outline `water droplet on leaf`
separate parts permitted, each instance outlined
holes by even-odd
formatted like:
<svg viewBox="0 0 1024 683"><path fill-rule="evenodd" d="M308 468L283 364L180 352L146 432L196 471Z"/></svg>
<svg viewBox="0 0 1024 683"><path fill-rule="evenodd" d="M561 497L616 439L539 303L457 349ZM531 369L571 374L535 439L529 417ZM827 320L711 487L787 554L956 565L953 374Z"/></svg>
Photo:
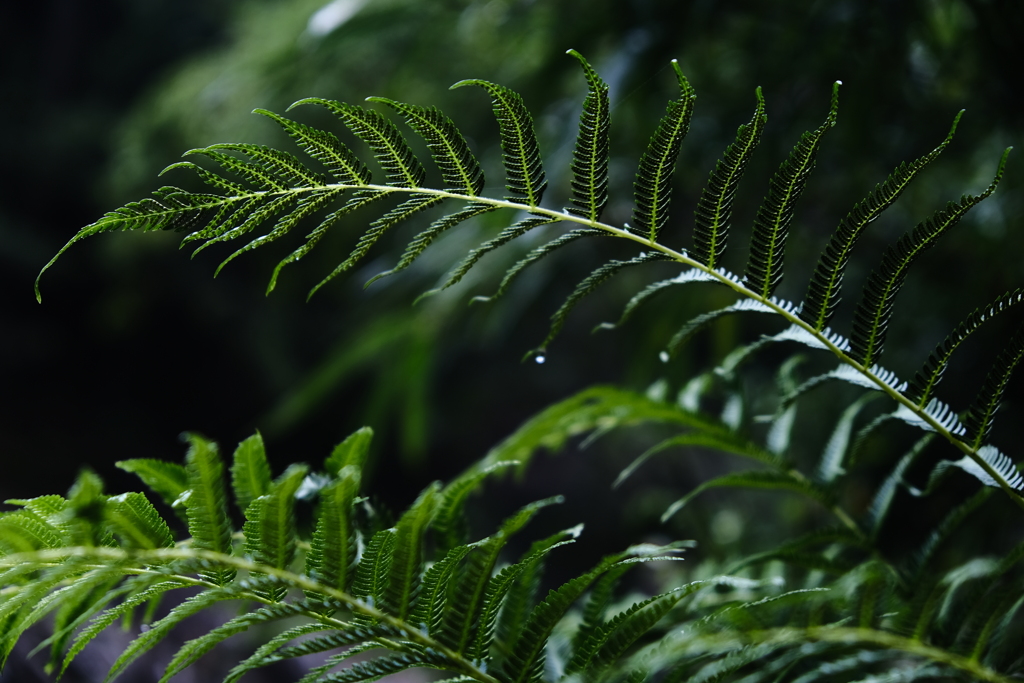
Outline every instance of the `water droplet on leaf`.
<svg viewBox="0 0 1024 683"><path fill-rule="evenodd" d="M547 358L543 355L539 355L535 356L535 362L539 364L541 364L545 363L546 359Z"/></svg>
<svg viewBox="0 0 1024 683"><path fill-rule="evenodd" d="M662 363L668 363L670 359L670 358L669 354L665 351L661 351L659 354L659 358Z"/></svg>

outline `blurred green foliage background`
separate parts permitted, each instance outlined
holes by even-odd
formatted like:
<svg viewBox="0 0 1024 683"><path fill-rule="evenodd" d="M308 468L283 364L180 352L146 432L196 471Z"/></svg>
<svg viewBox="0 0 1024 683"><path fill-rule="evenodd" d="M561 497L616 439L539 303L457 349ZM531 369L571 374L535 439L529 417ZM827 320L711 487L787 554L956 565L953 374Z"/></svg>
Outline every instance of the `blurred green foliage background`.
<svg viewBox="0 0 1024 683"><path fill-rule="evenodd" d="M218 254L208 251L192 261L176 250L177 236L127 234L88 241L67 254L43 280L44 305L33 301L31 283L41 266L83 225L166 182L189 183L184 174L155 178L185 150L218 142L248 141L290 147L274 123L249 113L256 106L281 112L302 96L357 102L372 94L442 108L457 122L489 171L489 188L503 192L496 125L483 92L447 87L467 77L496 81L521 92L534 115L556 204L568 196L567 168L585 84L567 48L579 49L612 86L613 197L607 222L629 221L636 162L675 88L669 61L676 57L698 93L698 106L680 162L669 243L689 247L692 209L715 161L754 108L754 87L763 86L770 114L764 139L740 191L728 267L739 272L745 261L749 225L772 171L803 131L817 125L827 111L831 81L842 79L839 125L829 133L795 221L781 296L800 299L815 259L840 218L899 162L917 157L940 142L958 109L968 109L952 147L861 241L847 277L853 293L891 241L946 202L987 185L1003 146L1024 144L1024 4L1013 0L804 1L508 0L44 0L0 5L0 66L5 95L0 120L4 136L0 210L1 497L26 497L65 489L85 462L122 488L111 463L132 457L180 458L182 429L216 438L228 449L258 427L276 463L319 459L342 437L364 423L378 430L376 466L395 477L386 495L401 506L429 479L453 475L544 406L594 383L616 382L641 390L663 376L673 388L762 331L757 320L727 319L697 339L679 359L664 367L656 356L678 324L725 301L699 286L660 299L622 331L588 334L598 322L616 319L623 303L642 285L672 271L653 268L623 275L578 309L542 365L519 362L546 334L548 318L577 281L623 246L577 243L526 276L496 304L465 306L473 295L489 293L525 242L455 289L412 306L417 294L435 285L450 262L501 227L484 221L455 231L408 271L363 290L362 282L393 264L416 225L394 231L358 272L337 280L305 304L305 292L343 259L358 234L358 214L298 265L286 269L274 294L262 295L273 265L296 245L281 243L238 259L213 281ZM1002 291L1024 284L1024 156L1018 151L998 192L920 262L899 299L886 366L910 374L958 320ZM637 444L612 440L594 454L545 462L529 480L538 495L579 491L565 518L597 524L631 542L678 489L708 476L709 461L674 459L608 504L608 486L618 468L646 442L641 434ZM946 400L962 407L974 396L993 350L1015 322L999 320L952 369L943 388ZM747 519L749 535L775 532L729 508L730 517L708 511L671 532L729 544L738 540L736 519ZM836 415L826 397L798 423L798 433L817 449ZM1014 421L1005 418L995 438L1018 459ZM339 129L316 112L298 111L296 119ZM848 301L833 327L844 332L854 301ZM1008 394L1009 412L1022 404L1020 381ZM806 514L784 502L778 520Z"/></svg>

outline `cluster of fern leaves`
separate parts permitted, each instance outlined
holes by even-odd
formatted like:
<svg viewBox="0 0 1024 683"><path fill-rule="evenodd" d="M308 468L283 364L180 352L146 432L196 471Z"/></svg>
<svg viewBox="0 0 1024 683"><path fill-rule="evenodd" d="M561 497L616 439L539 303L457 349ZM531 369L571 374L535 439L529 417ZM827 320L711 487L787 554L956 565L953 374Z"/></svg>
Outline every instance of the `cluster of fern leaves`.
<svg viewBox="0 0 1024 683"><path fill-rule="evenodd" d="M766 105L759 89L753 116L715 165L695 211L692 249L681 250L658 241L670 218L673 172L696 103L693 89L673 62L679 86L638 165L632 223L615 226L600 221L609 199L610 108L607 84L574 50L589 85L571 165L570 206L544 205L548 183L529 111L516 92L480 79L459 82L488 92L499 125L508 196L486 197L482 168L452 120L435 108L370 97L395 112L425 141L444 187L425 187L426 170L394 123L374 109L317 98L296 102L325 107L371 152L384 180L333 134L264 110L325 171L313 170L291 153L252 144L222 144L190 151L221 167L218 172L188 161L170 167L191 169L214 190L205 194L167 186L84 227L56 256L84 237L115 230L180 229L202 249L271 226L223 261L286 236L299 224L313 223L305 239L272 273L272 290L283 267L302 258L346 215L369 205L384 206L350 253L313 291L359 262L388 230L440 205L459 201L460 207L436 218L411 240L389 275L408 267L442 234L484 213L513 211L510 225L454 263L440 290L458 283L485 255L544 225L556 234L510 267L491 299L501 295L532 264L577 239L614 236L637 251L596 267L553 314L550 334L532 354L542 356L577 303L626 267L656 261L677 263L681 272L636 292L613 328L656 295L692 282L716 283L736 293L736 303L689 320L665 345L664 362L709 322L735 312L766 312L782 329L741 347L670 399L663 387L643 396L609 387L588 390L540 414L453 484L429 488L392 528L380 528L357 493L364 434L342 444L318 475L296 465L272 482L257 438L240 445L232 472L236 498L247 520L239 536L228 523L215 449L195 438L186 468L135 460L127 463L168 503L186 510L191 538L175 546L165 525L141 493L107 498L93 475L85 475L69 496L22 501L23 509L0 517L5 556L1 608L7 652L24 628L55 608L54 661L82 625L69 657L111 621L172 587L199 586L203 589L137 639L113 668L118 672L186 615L222 600L246 599L261 606L183 647L167 670L172 675L219 641L260 621L303 615L309 620L262 645L235 673L286 657L347 647L304 680L368 681L415 665L443 669L464 680L523 682L572 677L597 680L883 680L950 679L1007 680L1024 672L1021 650L1024 544L949 567L933 561L948 537L997 492L1024 510L1024 480L1013 460L988 439L1011 374L1024 356L1024 326L1009 338L972 403L955 409L936 390L955 351L985 323L1023 302L1024 290L1009 291L971 313L934 350L909 382L879 364L899 293L915 260L997 188L1007 160L1004 153L989 187L938 209L886 249L859 296L848 336L830 330L851 251L866 229L951 142L960 117L936 149L894 170L842 219L820 256L801 303L777 298L793 214L825 136L838 120L838 82L822 126L805 133L772 177L753 224L745 273L737 276L722 267L737 187L764 130ZM490 538L466 544L462 502L491 473L526 460L541 446L556 450L575 435L650 423L675 426L679 432L648 450L622 473L623 480L648 458L672 448L704 447L752 459L758 466L711 480L683 496L665 512L666 519L709 487L754 487L798 492L828 510L836 522L734 565L725 577L694 577L608 617L615 581L635 562L672 557L673 548L632 548L536 600L533 595L544 555L572 537L570 530L538 542L518 561L498 569L500 548L546 501L523 509ZM898 489L926 497L945 477L967 473L983 485L977 493L955 505L911 558L888 558L877 541ZM734 391L745 362L770 345L790 342L822 352L836 367L800 381L790 360L779 369L781 392L764 439L752 438L741 392ZM801 471L790 451L796 407L812 392L835 379L867 390L844 410L814 469ZM887 422L921 431L908 453L894 454L865 511L840 505L856 445ZM319 497L318 525L308 545L298 539L292 509L296 497ZM914 487L904 475L935 442L959 454L934 464L926 487ZM389 654L331 673L340 660L377 647ZM865 406L880 396L888 406L864 424ZM303 574L295 570L295 550L306 550ZM566 616L589 588L580 616Z"/></svg>

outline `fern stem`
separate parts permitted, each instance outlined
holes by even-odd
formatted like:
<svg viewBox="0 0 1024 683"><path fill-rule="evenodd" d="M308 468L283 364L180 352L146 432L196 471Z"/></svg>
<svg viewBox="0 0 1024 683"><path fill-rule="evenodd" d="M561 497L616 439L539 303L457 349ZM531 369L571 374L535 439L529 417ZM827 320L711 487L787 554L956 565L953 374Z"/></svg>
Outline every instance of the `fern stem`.
<svg viewBox="0 0 1024 683"><path fill-rule="evenodd" d="M959 670L968 674L975 680L982 680L994 683L1010 683L1015 679L1004 676L973 659L959 655L947 650L925 644L919 640L904 637L888 632L865 628L824 627L801 629L787 628L774 629L750 633L751 638L759 643L787 643L792 642L803 643L808 640L849 644L869 644L918 656Z"/></svg>
<svg viewBox="0 0 1024 683"><path fill-rule="evenodd" d="M222 566L272 576L289 586L322 594L342 602L354 612L386 624L401 632L408 640L437 652L450 661L454 670L481 683L502 683L497 679L484 672L463 656L440 642L422 633L419 629L372 606L349 594L321 584L301 575L241 558L201 549L167 549L128 551L105 547L81 546L6 555L0 558L0 567L16 566L25 563L53 562L64 565L69 557L95 558L99 560L122 561L126 559L137 560L144 564L160 564L177 560L203 560ZM126 573L134 574L157 573L170 576L195 585L213 589L223 587L205 580L139 567L125 567ZM258 601L265 604L277 604L264 597L241 590L238 597ZM305 615L322 622L343 627L344 623L314 612Z"/></svg>
<svg viewBox="0 0 1024 683"><path fill-rule="evenodd" d="M642 235L564 210L560 211L538 207L522 202L477 196L452 191L415 186L406 187L390 185L351 183L336 183L267 191L256 191L211 202L208 206L194 206L193 209L215 208L225 201L235 202L255 197L269 197L335 190L369 191L384 194L399 193L480 203L494 207L523 211L561 221L577 223L636 243L664 254L670 259L699 270L732 289L741 296L761 304L813 337L843 363L851 367L971 459L998 484L1017 506L1024 510L1024 499L1001 474L979 455L980 445L976 446L961 440L914 401L904 395L871 370L871 366L860 363L833 342L822 332L800 318L797 310L789 310L772 297L751 290L741 282L700 262L683 251L677 251ZM103 232L105 223L123 223L123 218L116 216L106 216L74 236L41 271L37 280L63 252L74 243L87 236Z"/></svg>

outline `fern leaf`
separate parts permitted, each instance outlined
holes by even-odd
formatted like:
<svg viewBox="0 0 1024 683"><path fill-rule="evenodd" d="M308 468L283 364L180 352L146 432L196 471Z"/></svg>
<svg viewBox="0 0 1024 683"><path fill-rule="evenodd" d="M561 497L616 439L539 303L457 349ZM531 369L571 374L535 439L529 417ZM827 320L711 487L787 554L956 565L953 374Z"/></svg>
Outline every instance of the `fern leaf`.
<svg viewBox="0 0 1024 683"><path fill-rule="evenodd" d="M425 170L395 125L376 111L345 103L317 98L306 98L293 103L289 109L306 104L315 104L325 107L334 114L359 138L369 146L377 161L385 173L387 184L398 187L409 188L419 187L425 176Z"/></svg>
<svg viewBox="0 0 1024 683"><path fill-rule="evenodd" d="M569 439L591 431L600 426L607 428L619 428L651 422L720 432L724 429L721 424L709 418L667 403L653 400L641 394L610 387L595 386L551 406L529 420L488 454L477 466L486 467L498 462L516 461L524 468L536 450L542 447L552 452L560 451Z"/></svg>
<svg viewBox="0 0 1024 683"><path fill-rule="evenodd" d="M451 603L442 625L442 639L456 652L465 652L473 643L474 626L483 606L491 576L501 550L512 536L526 525L538 511L549 505L561 502L560 498L539 501L525 506L503 523L501 529L494 535L475 544L469 559L451 593Z"/></svg>
<svg viewBox="0 0 1024 683"><path fill-rule="evenodd" d="M961 344L983 324L1014 306L1024 301L1024 289L1018 289L1000 295L989 305L976 309L949 334L932 352L922 367L910 381L907 396L923 407L927 405L937 384L941 379L952 355Z"/></svg>
<svg viewBox="0 0 1024 683"><path fill-rule="evenodd" d="M441 203L444 198L427 194L414 194L413 196L380 218L372 222L368 229L360 238L356 246L345 260L311 290L308 296L311 297L321 288L336 277L354 266L384 234L390 228L420 212Z"/></svg>
<svg viewBox="0 0 1024 683"><path fill-rule="evenodd" d="M722 316L736 312L743 312L748 311L764 313L775 313L773 309L754 299L748 299L744 298L729 306L696 316L681 327L673 336L666 347L666 352L671 358L704 326Z"/></svg>
<svg viewBox="0 0 1024 683"><path fill-rule="evenodd" d="M506 188L513 196L507 198L511 201L519 201L521 197L529 205L535 207L540 204L547 182L532 119L519 94L504 86L477 79L459 81L451 89L474 84L485 89L491 97L494 113L499 125L503 160L506 174Z"/></svg>
<svg viewBox="0 0 1024 683"><path fill-rule="evenodd" d="M417 598L424 558L424 537L436 507L440 483L435 483L424 491L417 500L399 520L396 526L393 556L387 578L387 586L383 596L383 608L394 616L404 620L408 615Z"/></svg>
<svg viewBox="0 0 1024 683"><path fill-rule="evenodd" d="M108 499L106 516L115 533L123 539L123 546L131 548L153 549L174 546L174 541L170 528L143 493L126 493Z"/></svg>
<svg viewBox="0 0 1024 683"><path fill-rule="evenodd" d="M551 317L552 322L548 335L538 348L528 353L527 356L541 354L561 330L570 311L585 297L610 278L626 267L657 261L669 260L663 253L656 251L648 253L642 253L627 261L612 260L599 267L578 284L562 305Z"/></svg>
<svg viewBox="0 0 1024 683"><path fill-rule="evenodd" d="M413 668L420 667L442 668L449 662L437 653L429 651L395 653L381 656L371 660L357 663L337 672L313 678L308 677L300 679L300 683L311 683L315 680L321 683L356 683L360 681L372 681Z"/></svg>
<svg viewBox="0 0 1024 683"><path fill-rule="evenodd" d="M362 471L369 453L370 446L374 433L372 428L364 426L346 438L334 448L331 454L324 462L324 467L327 472L338 477L345 467L352 467L356 474Z"/></svg>
<svg viewBox="0 0 1024 683"><path fill-rule="evenodd" d="M308 469L305 465L291 465L273 484L268 492L253 501L246 510L246 522L243 528L246 553L252 556L257 563L279 569L288 569L294 556L297 534L294 511L295 495L306 476ZM287 592L287 586L275 586L266 595L270 600L281 601ZM253 572L253 576L261 576L259 572Z"/></svg>
<svg viewBox="0 0 1024 683"><path fill-rule="evenodd" d="M695 497L708 489L720 487L759 488L779 490L788 490L803 494L827 506L831 499L829 493L824 489L794 472L787 472L764 470L751 470L727 474L702 483L685 496L670 505L662 515L662 522L667 521Z"/></svg>
<svg viewBox="0 0 1024 683"><path fill-rule="evenodd" d="M508 269L496 292L489 296L475 296L472 301L491 302L503 295L516 277L528 266L548 255L557 249L581 238L602 234L599 230L584 228L570 231L561 235L534 249ZM537 225L543 224L547 221L537 223Z"/></svg>
<svg viewBox="0 0 1024 683"><path fill-rule="evenodd" d="M461 210L443 217L433 222L428 228L417 235L410 241L395 267L379 274L367 281L366 286L384 277L392 275L408 267L425 251L428 246L444 232L471 218L494 211L497 207L486 203L472 202Z"/></svg>
<svg viewBox="0 0 1024 683"><path fill-rule="evenodd" d="M159 683L165 683L194 663L217 645L232 636L244 632L254 625L298 616L311 607L307 603L296 603L273 605L240 615L198 637L185 642L177 651L164 671Z"/></svg>
<svg viewBox="0 0 1024 683"><path fill-rule="evenodd" d="M582 56L575 49L566 52L580 61L589 89L583 104L578 134L571 164L572 178L572 205L568 212L594 222L598 221L609 197L608 178L610 118L609 90L607 85Z"/></svg>
<svg viewBox="0 0 1024 683"><path fill-rule="evenodd" d="M234 683L242 676L250 671L270 663L274 652L287 643L295 639L325 630L334 630L333 626L314 622L299 625L286 630L274 636L260 645L254 653L234 667L224 679L224 683Z"/></svg>
<svg viewBox="0 0 1024 683"><path fill-rule="evenodd" d="M394 551L395 541L395 530L391 528L378 531L370 538L356 568L351 591L354 596L365 600L373 605L379 605L383 599ZM367 621L362 617L357 617L357 621Z"/></svg>
<svg viewBox="0 0 1024 683"><path fill-rule="evenodd" d="M368 184L371 179L371 173L367 166L349 149L344 145L331 133L313 128L296 122L264 109L255 109L253 112L267 117L278 123L284 130L307 154L321 162L336 181L343 184Z"/></svg>
<svg viewBox="0 0 1024 683"><path fill-rule="evenodd" d="M222 466L216 445L196 435L189 435L190 447L186 457L186 469L188 476L189 491L185 503L193 547L231 555L231 527L227 512ZM203 573L203 577L219 586L232 581L236 572L232 569L220 569Z"/></svg>
<svg viewBox="0 0 1024 683"><path fill-rule="evenodd" d="M929 434L920 438L908 452L900 458L896 466L889 474L877 490L873 500L868 510L866 527L870 529L873 537L877 537L884 522L892 503L898 486L905 483L903 478L904 474L934 438L934 434Z"/></svg>
<svg viewBox="0 0 1024 683"><path fill-rule="evenodd" d="M362 190L354 193L352 197L344 206L325 217L313 231L306 236L306 243L296 249L276 265L269 282L266 293L273 291L281 271L284 267L299 260L309 253L339 219L351 212L368 205L386 196L385 192L369 190Z"/></svg>
<svg viewBox="0 0 1024 683"><path fill-rule="evenodd" d="M230 586L209 589L190 598L175 607L163 618L151 625L149 629L139 634L125 649L111 667L105 679L106 683L120 675L128 666L163 640L172 629L188 617L198 613L221 601L239 599L246 589L239 585Z"/></svg>
<svg viewBox="0 0 1024 683"><path fill-rule="evenodd" d="M462 280L462 279L482 257L500 247L535 228L558 222L558 219L531 215L505 228L495 237L469 252L453 270L443 285L436 289L426 292L423 296L434 294L450 287Z"/></svg>
<svg viewBox="0 0 1024 683"><path fill-rule="evenodd" d="M813 168L817 152L824 134L835 125L837 116L839 80L833 86L832 101L829 113L825 121L818 129L804 133L795 148L770 181L770 189L755 218L745 278L746 285L765 299L771 296L783 276L783 256L795 205L805 186L810 173Z"/></svg>
<svg viewBox="0 0 1024 683"><path fill-rule="evenodd" d="M497 631L499 613L505 615L507 610L515 609L505 600L513 588L527 575L531 575L547 554L555 548L570 542L564 539L566 533L561 533L533 545L528 553L517 563L504 568L489 580L485 591L471 654L474 660L486 660L490 659L493 642Z"/></svg>
<svg viewBox="0 0 1024 683"><path fill-rule="evenodd" d="M524 683L541 680L545 656L545 647L553 629L569 608L596 579L617 565L648 561L661 558L652 556L644 557L625 557L621 554L604 559L592 570L565 583L550 592L531 612L504 665L502 672L504 679L510 683Z"/></svg>
<svg viewBox="0 0 1024 683"><path fill-rule="evenodd" d="M717 161L715 169L710 173L707 187L703 190L695 212L694 242L693 257L710 268L718 268L727 243L728 233L731 226L732 207L736 192L746 166L758 144L767 120L763 96L759 87L754 91L758 102L752 120L738 128L736 139L725 151L722 158Z"/></svg>
<svg viewBox="0 0 1024 683"><path fill-rule="evenodd" d="M434 107L423 107L397 102L383 97L368 97L367 101L383 103L398 112L413 129L425 140L433 158L442 175L442 181L448 186L447 190L470 196L477 196L484 188L484 175L479 163L473 155L461 133L447 116Z"/></svg>
<svg viewBox="0 0 1024 683"><path fill-rule="evenodd" d="M966 195L958 202L951 202L914 228L912 232L904 234L884 255L880 264L870 275L861 300L855 309L853 327L850 340L852 357L863 366L870 366L876 362L882 351L896 296L904 283L909 267L919 255L934 245L939 237L958 223L967 212L994 192L1002 177L1009 152L1008 148L1002 156L995 177L987 189L979 195Z"/></svg>
<svg viewBox="0 0 1024 683"><path fill-rule="evenodd" d="M132 610L139 605L162 595L164 592L189 585L183 581L176 579L169 579L161 581L129 595L117 606L106 610L93 619L83 630L78 633L71 647L65 656L61 670L62 674L78 654L99 634L118 619ZM117 593L107 595L112 599L117 596Z"/></svg>
<svg viewBox="0 0 1024 683"><path fill-rule="evenodd" d="M649 448L619 473L613 484L613 488L620 485L650 458L666 450L674 448L702 447L750 458L772 466L779 466L782 462L777 454L767 450L733 432L723 429L718 431L697 431L668 438Z"/></svg>
<svg viewBox="0 0 1024 683"><path fill-rule="evenodd" d="M16 511L0 516L0 549L6 554L11 554L49 548L59 548L67 545L65 535L62 531L47 521L28 511Z"/></svg>
<svg viewBox="0 0 1024 683"><path fill-rule="evenodd" d="M514 581L507 591L505 599L501 601L500 618L496 629L504 649L508 650L519 637L526 622L535 605L537 593L547 554L558 547L574 543L583 529L583 524L564 530L532 544L529 550L518 563L509 567L507 571L514 574ZM499 598L502 578L508 575L504 569L492 582L494 597ZM483 623L487 625L486 616L497 603L488 602ZM486 653L489 667L491 663L490 653Z"/></svg>
<svg viewBox="0 0 1024 683"><path fill-rule="evenodd" d="M424 572L416 605L408 620L412 625L422 625L430 636L438 636L442 626L442 620L448 601L449 582L459 564L471 550L471 546L459 545L450 549L441 560L434 563Z"/></svg>
<svg viewBox="0 0 1024 683"><path fill-rule="evenodd" d="M681 600L697 588L682 587L635 603L629 608L615 617L579 648L573 658L566 667L566 674L585 671L589 677L598 675L618 660L630 646L649 631Z"/></svg>
<svg viewBox="0 0 1024 683"><path fill-rule="evenodd" d="M634 186L635 206L633 217L634 228L642 234L646 234L652 243L657 242L660 232L668 221L674 171L683 140L688 131L696 96L692 88L683 74L676 60L672 60L672 66L677 78L681 92L680 98L669 103L667 110L640 161Z"/></svg>
<svg viewBox="0 0 1024 683"><path fill-rule="evenodd" d="M904 162L898 167L862 201L856 204L842 220L821 255L811 278L800 317L817 331L822 331L831 319L839 302L845 269L853 249L864 229L898 199L914 178L951 143L963 110L956 115L947 137L932 151L908 164Z"/></svg>
<svg viewBox="0 0 1024 683"><path fill-rule="evenodd" d="M990 433L994 419L1007 385L1017 365L1024 356L1024 324L1018 329L997 358L987 376L978 395L966 415L964 422L969 432L973 448L980 448Z"/></svg>
<svg viewBox="0 0 1024 683"><path fill-rule="evenodd" d="M991 472L982 467L977 460L966 455L955 461L941 461L933 472L933 477L940 473L944 468L952 466L957 467L977 478L983 485L999 488L1005 485L1008 489L1019 490L1024 489L1024 479L1021 475L1019 469L1010 458L993 446L987 445L978 449L976 457L987 465Z"/></svg>
<svg viewBox="0 0 1024 683"><path fill-rule="evenodd" d="M225 266L239 256L259 247L264 246L289 233L295 226L339 197L343 191L339 189L329 189L327 190L315 190L304 193L295 204L295 208L285 215L281 216L269 232L252 240L244 246L232 253L219 264L214 273L215 278ZM258 211L239 228L209 241L201 247L196 252L209 245L233 238L244 232L247 226L253 226L269 217L272 211L276 211L278 206L283 209L292 203L290 199L281 198L279 206L277 200L267 207L266 214ZM333 215L324 219L333 221Z"/></svg>
<svg viewBox="0 0 1024 683"><path fill-rule="evenodd" d="M477 491L487 477L517 463L501 462L479 470L472 470L452 481L443 489L432 524L435 535L435 542L440 552L444 552L468 542L468 516L465 511L465 504L468 496Z"/></svg>
<svg viewBox="0 0 1024 683"><path fill-rule="evenodd" d="M719 282L714 277L702 270L695 268L691 268L684 271L675 277L652 283L631 298L625 307L617 323L603 323L594 329L614 329L623 325L632 315L635 310L650 298L673 285L694 282Z"/></svg>
<svg viewBox="0 0 1024 683"><path fill-rule="evenodd" d="M843 465L849 447L853 424L863 408L871 401L878 397L878 393L869 393L863 395L843 411L823 451L816 476L819 481L827 484L834 481L845 472Z"/></svg>
<svg viewBox="0 0 1024 683"><path fill-rule="evenodd" d="M347 465L336 473L337 479L320 491L318 517L310 549L306 557L306 574L322 585L339 590L348 590L352 577L352 570L356 556L357 541L352 516L352 507L360 485L360 472L354 465ZM314 595L307 593L310 598Z"/></svg>
<svg viewBox="0 0 1024 683"><path fill-rule="evenodd" d="M238 508L244 513L253 500L268 493L272 485L270 467L266 457L264 442L261 436L258 432L239 443L233 455L233 463L231 467L232 486Z"/></svg>

